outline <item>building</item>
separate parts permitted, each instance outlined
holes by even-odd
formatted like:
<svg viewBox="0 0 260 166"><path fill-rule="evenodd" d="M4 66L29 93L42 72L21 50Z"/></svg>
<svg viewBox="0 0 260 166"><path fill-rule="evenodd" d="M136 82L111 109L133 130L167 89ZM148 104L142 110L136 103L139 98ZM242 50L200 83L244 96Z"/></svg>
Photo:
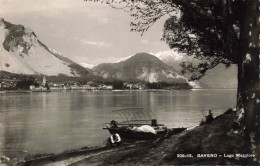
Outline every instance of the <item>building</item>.
<svg viewBox="0 0 260 166"><path fill-rule="evenodd" d="M44 75L43 80L43 86L46 86L46 77Z"/></svg>
<svg viewBox="0 0 260 166"><path fill-rule="evenodd" d="M0 89L7 90L15 90L16 89L16 85L18 81L19 80L9 79L4 79L0 80Z"/></svg>
<svg viewBox="0 0 260 166"><path fill-rule="evenodd" d="M45 87L41 86L39 87L35 87L34 89L30 89L32 92L45 92L49 90ZM31 88L31 85L30 87ZM32 87L33 88L33 85Z"/></svg>
<svg viewBox="0 0 260 166"><path fill-rule="evenodd" d="M30 85L30 89L31 91L35 90L35 85Z"/></svg>
<svg viewBox="0 0 260 166"><path fill-rule="evenodd" d="M113 88L113 86L111 85L103 85L102 88L102 90L112 90Z"/></svg>

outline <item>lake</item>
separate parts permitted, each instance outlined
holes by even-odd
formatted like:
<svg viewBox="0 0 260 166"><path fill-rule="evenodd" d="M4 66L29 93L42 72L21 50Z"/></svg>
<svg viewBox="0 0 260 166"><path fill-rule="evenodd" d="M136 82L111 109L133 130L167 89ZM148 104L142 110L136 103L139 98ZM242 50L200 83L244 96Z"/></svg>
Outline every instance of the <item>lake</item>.
<svg viewBox="0 0 260 166"><path fill-rule="evenodd" d="M222 90L198 90L176 91L55 91L48 93L10 93L0 94L0 156L4 155L12 158L29 154L58 153L68 150L86 147L100 146L104 145L109 134L107 130L103 130L102 128L113 110L132 107L142 107L151 110L156 116L159 123L163 123L168 127L191 127L199 124L201 120L207 113L210 108L215 116L221 114L229 108L234 107L236 102L236 90Z"/></svg>

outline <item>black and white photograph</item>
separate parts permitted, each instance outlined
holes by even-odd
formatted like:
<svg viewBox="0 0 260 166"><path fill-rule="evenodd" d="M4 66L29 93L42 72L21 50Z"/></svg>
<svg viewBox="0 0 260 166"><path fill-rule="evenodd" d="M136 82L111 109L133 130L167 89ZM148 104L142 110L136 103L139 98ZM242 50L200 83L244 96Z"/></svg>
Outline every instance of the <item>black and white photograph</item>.
<svg viewBox="0 0 260 166"><path fill-rule="evenodd" d="M0 166L160 166L195 165L260 165L260 96L259 91L260 33L260 0L18 0L0 0Z"/></svg>

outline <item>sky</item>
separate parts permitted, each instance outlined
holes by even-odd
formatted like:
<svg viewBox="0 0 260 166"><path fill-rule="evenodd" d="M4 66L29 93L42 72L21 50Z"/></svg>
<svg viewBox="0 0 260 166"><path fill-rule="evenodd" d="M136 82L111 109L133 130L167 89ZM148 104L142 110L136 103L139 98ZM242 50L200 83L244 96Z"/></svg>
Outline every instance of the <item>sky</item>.
<svg viewBox="0 0 260 166"><path fill-rule="evenodd" d="M95 64L116 62L120 59L139 52L157 53L158 52L169 50L169 48L166 43L160 40L163 32L163 24L166 18L161 19L151 27L149 31L145 32L143 36L137 32L130 32L130 23L132 19L129 15L122 10L112 8L105 4L89 2L85 2L84 0L0 0L0 17L14 24L20 24L31 28L36 34L39 40L49 47L61 53L65 56L78 63L82 63Z"/></svg>

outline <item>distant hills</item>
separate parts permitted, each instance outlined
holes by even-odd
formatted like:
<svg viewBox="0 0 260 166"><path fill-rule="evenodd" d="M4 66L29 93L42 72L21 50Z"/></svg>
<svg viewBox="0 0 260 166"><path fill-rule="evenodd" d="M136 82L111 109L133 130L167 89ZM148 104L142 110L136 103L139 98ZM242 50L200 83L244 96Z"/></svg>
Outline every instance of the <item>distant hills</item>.
<svg viewBox="0 0 260 166"><path fill-rule="evenodd" d="M85 63L81 63L79 64L85 68L90 69L91 69L96 66L93 64Z"/></svg>
<svg viewBox="0 0 260 166"><path fill-rule="evenodd" d="M180 74L181 68L180 63L185 62L191 62L197 65L200 61L192 57L179 53L175 50L170 50L168 51L160 52L155 54L151 53L140 53L123 58L118 61L114 63L105 63L98 65L94 67L90 71L97 75L101 76L105 78L111 78L131 80L132 79L139 79L150 82L167 81L177 81L172 79L168 79L167 74L165 76L165 72L162 72L162 66L173 73L175 73L174 75L180 78L180 80L186 80L190 77L188 75L184 75L184 76ZM218 64L215 68L208 70L204 76L200 80L192 82L189 82L189 84L196 88L237 88L237 69L236 65L232 65L227 68L222 64ZM127 66L131 66L131 70L127 70ZM152 63L148 61L155 61L158 63ZM144 76L141 79L140 75ZM153 65L147 65L151 63Z"/></svg>
<svg viewBox="0 0 260 166"><path fill-rule="evenodd" d="M237 88L237 66L235 65L231 65L231 66L227 68L222 64L218 65L212 69L208 70L205 75L199 80L198 81L202 87L213 88ZM179 73L181 69L180 63L183 62L191 62L195 64L200 62L199 61L199 60L189 56L185 56L185 54L178 53L178 52L174 50L171 50L167 51L161 52L154 54L154 55L164 62L170 66L174 67Z"/></svg>
<svg viewBox="0 0 260 166"><path fill-rule="evenodd" d="M226 68L223 64L219 64L214 68L207 71L206 72L205 76L202 77L199 81L206 84L209 88L237 88L237 67L236 65L232 65L228 68Z"/></svg>
<svg viewBox="0 0 260 166"><path fill-rule="evenodd" d="M0 70L12 73L23 74L29 74L33 75L37 74L57 76L59 75L74 76L78 77L81 76L86 76L91 75L85 68L69 59L64 56L56 51L49 48L39 40L34 32L30 28L26 28L21 25L16 25L6 21L2 18L0 18Z"/></svg>
<svg viewBox="0 0 260 166"><path fill-rule="evenodd" d="M129 58L117 63L105 63L95 66L92 70L93 74L96 75L101 76L105 78L111 78L130 81L139 80L149 82L160 82L164 81L167 82L184 83L188 82L186 78L178 74L178 73L173 67L169 66L163 62L158 58L150 54L146 53L137 53Z"/></svg>
<svg viewBox="0 0 260 166"><path fill-rule="evenodd" d="M2 18L0 18L0 71L4 72L17 74L30 75L34 75L58 76L58 79L69 80L75 77L82 77L84 78L101 80L103 78L108 79L128 81L159 82L187 83L196 88L204 87L207 88L237 88L237 78L236 80L237 71L236 66L232 65L228 68L221 64L207 71L205 76L198 81L192 82L188 82L189 75L180 75L181 68L180 63L185 62L190 62L197 63L200 61L177 52L176 50L172 50L161 52L155 54L151 53L138 53L119 60L114 63L104 63L96 66L91 64L85 63L78 64L67 58L60 53L48 47L40 41L32 30L21 25L16 25L6 21Z"/></svg>
<svg viewBox="0 0 260 166"><path fill-rule="evenodd" d="M173 67L179 72L180 72L182 68L181 69L180 63L185 62L197 62L198 64L198 60L197 60L192 57L184 55L186 54L179 53L175 50L167 50L169 51L164 51L153 54L151 54L158 58L162 61L168 65Z"/></svg>

